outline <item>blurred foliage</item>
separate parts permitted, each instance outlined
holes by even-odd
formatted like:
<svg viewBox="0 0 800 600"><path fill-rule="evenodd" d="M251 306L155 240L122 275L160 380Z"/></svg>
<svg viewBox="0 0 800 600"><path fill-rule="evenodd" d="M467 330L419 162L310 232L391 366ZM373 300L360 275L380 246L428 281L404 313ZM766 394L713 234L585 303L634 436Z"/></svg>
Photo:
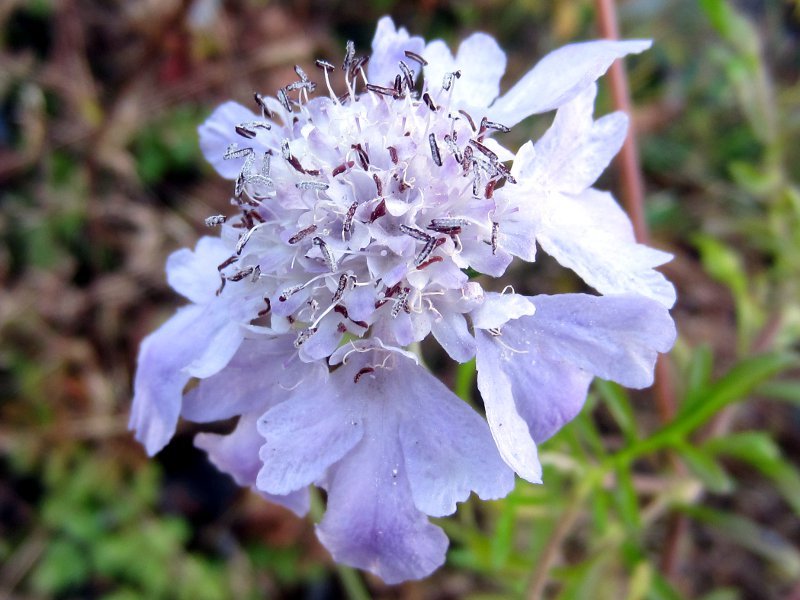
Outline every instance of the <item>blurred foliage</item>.
<svg viewBox="0 0 800 600"><path fill-rule="evenodd" d="M596 36L594 2L382 0L371 4L237 0L94 2L87 0L9 0L0 5L0 305L0 596L18 598L475 598L772 599L800 593L800 370L796 353L800 335L800 4L790 0L630 0L617 3L624 35L655 38L654 49L627 62L648 196L647 211L657 244L676 254L666 271L680 292L674 313L681 335L657 391L632 392L598 380L581 416L541 448L545 485L521 483L503 502L466 501L452 518L437 520L452 539L447 565L428 580L392 588L332 563L313 538L312 526L236 487L212 469L188 441L195 430L187 427L156 461L148 461L126 430L131 374L138 342L179 302L166 288L161 267L170 250L194 243L206 215L223 211L228 189L202 162L194 129L218 101L276 89L292 76L291 65L340 55L346 38L368 46L376 18L387 11L415 32L455 43L473 29L487 30L509 51L509 82L557 44ZM575 283L545 266L516 273L518 289L562 289ZM441 374L463 398L474 402L474 364L444 364ZM548 124L532 118L509 133L511 145L523 142ZM665 421L654 408L657 393L672 399L675 414ZM608 93L601 89L600 108L612 109ZM616 190L613 169L602 183Z"/></svg>

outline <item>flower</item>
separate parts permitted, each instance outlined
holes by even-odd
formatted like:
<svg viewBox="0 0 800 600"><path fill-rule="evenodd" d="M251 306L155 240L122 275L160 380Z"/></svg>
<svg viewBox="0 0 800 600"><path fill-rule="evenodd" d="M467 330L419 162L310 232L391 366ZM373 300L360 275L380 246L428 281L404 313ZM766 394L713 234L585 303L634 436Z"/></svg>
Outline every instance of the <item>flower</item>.
<svg viewBox="0 0 800 600"><path fill-rule="evenodd" d="M318 536L336 560L371 571L390 583L426 576L443 563L448 539L427 517L448 515L472 492L485 499L503 498L514 485L514 473L534 483L542 480L536 447L579 412L593 375L638 388L651 385L656 355L671 348L676 333L668 311L676 299L672 285L654 269L671 256L636 243L629 220L609 194L590 187L623 143L628 119L619 112L594 120L595 81L616 58L648 48L647 41L600 41L569 45L546 56L511 89L498 98L506 57L492 38L478 32L465 40L454 57L441 40L426 44L385 17L379 21L370 57L358 56L349 42L343 66L344 87L333 84L334 65L317 60L324 83L318 86L298 67L298 80L269 97L256 94L256 113L232 101L221 105L199 129L202 152L222 176L234 180L234 218L211 216L206 224L221 227L220 237L202 237L194 250L176 251L167 262L168 283L191 302L141 343L130 425L150 455L157 452L172 438L179 416L202 423L239 416L235 430L228 435L199 434L195 443L238 482L302 515L308 508L308 485L327 490L327 512L317 528ZM528 297L485 290L468 272L500 278L514 257L533 262L537 244L600 293ZM413 345L431 334L458 363L476 358L486 420L422 367ZM542 138L513 154L492 137L532 114L556 109L555 121ZM184 395L184 388L192 378L200 381Z"/></svg>

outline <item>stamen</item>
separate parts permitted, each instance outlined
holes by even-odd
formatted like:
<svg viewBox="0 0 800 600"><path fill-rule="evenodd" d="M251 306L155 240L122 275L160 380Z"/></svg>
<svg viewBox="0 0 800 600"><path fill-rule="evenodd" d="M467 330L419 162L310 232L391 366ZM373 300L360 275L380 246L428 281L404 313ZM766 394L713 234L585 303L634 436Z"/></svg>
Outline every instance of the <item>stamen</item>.
<svg viewBox="0 0 800 600"><path fill-rule="evenodd" d="M492 164L498 163L498 156L492 151L484 145L479 141L473 139L469 139L468 143L474 146L486 156L491 160Z"/></svg>
<svg viewBox="0 0 800 600"><path fill-rule="evenodd" d="M297 337L294 342L294 347L297 348L301 347L308 339L316 333L316 328L309 328L302 331Z"/></svg>
<svg viewBox="0 0 800 600"><path fill-rule="evenodd" d="M486 199L492 199L495 186L499 182L495 179L491 179L487 184L485 190L484 195Z"/></svg>
<svg viewBox="0 0 800 600"><path fill-rule="evenodd" d="M410 288L404 287L398 296L393 307L391 311L391 317L396 318L401 310L406 310L404 311L409 312L407 304L407 300L410 292Z"/></svg>
<svg viewBox="0 0 800 600"><path fill-rule="evenodd" d="M256 268L258 268L258 272L260 275L260 268L251 266L244 269L238 272L231 276L227 277L228 280L232 282L237 282L254 273Z"/></svg>
<svg viewBox="0 0 800 600"><path fill-rule="evenodd" d="M261 111L262 118L273 118L273 114L269 109L263 96L258 93L254 93L254 98L256 103Z"/></svg>
<svg viewBox="0 0 800 600"><path fill-rule="evenodd" d="M231 143L227 148L223 156L223 160L230 160L235 158L246 157L251 157L253 154L253 148L249 147L241 148L240 149L236 143Z"/></svg>
<svg viewBox="0 0 800 600"><path fill-rule="evenodd" d="M399 161L397 150L393 146L389 146L387 149L389 152L391 160L393 164L397 165Z"/></svg>
<svg viewBox="0 0 800 600"><path fill-rule="evenodd" d="M481 129L484 131L488 129L492 129L505 133L511 132L511 128L496 122L490 121L484 116L481 122Z"/></svg>
<svg viewBox="0 0 800 600"><path fill-rule="evenodd" d="M473 132L477 131L476 130L476 127L474 121L470 115L464 110L459 108L458 112L462 114L467 120Z"/></svg>
<svg viewBox="0 0 800 600"><path fill-rule="evenodd" d="M256 314L260 317L262 317L269 313L271 309L271 302L269 298L268 297L264 297L263 299L267 307L261 310Z"/></svg>
<svg viewBox="0 0 800 600"><path fill-rule="evenodd" d="M459 79L461 76L461 72L462 71L458 70L454 72L449 72L445 73L442 84L442 89L445 91L449 91L453 83L454 79Z"/></svg>
<svg viewBox="0 0 800 600"><path fill-rule="evenodd" d="M299 231L291 237L289 238L288 243L291 245L295 244L302 240L312 233L314 233L317 229L317 225L313 224Z"/></svg>
<svg viewBox="0 0 800 600"><path fill-rule="evenodd" d="M315 60L315 65L319 68L326 72L329 72L335 70L335 66L329 62L321 59Z"/></svg>
<svg viewBox="0 0 800 600"><path fill-rule="evenodd" d="M399 66L404 78L407 89L410 92L412 92L414 88L414 73L403 60L399 61Z"/></svg>
<svg viewBox="0 0 800 600"><path fill-rule="evenodd" d="M235 249L236 255L240 255L245 246L254 232L265 225L265 223L260 223L249 229L241 236L237 242Z"/></svg>
<svg viewBox="0 0 800 600"><path fill-rule="evenodd" d="M457 163L461 163L463 159L459 149L453 137L448 134L444 135L444 140L455 159Z"/></svg>
<svg viewBox="0 0 800 600"><path fill-rule="evenodd" d="M312 190L310 189L319 190L326 190L330 187L327 183L315 181L301 181L295 183L296 188L303 190Z"/></svg>
<svg viewBox="0 0 800 600"><path fill-rule="evenodd" d="M396 99L400 97L399 92L394 88L388 88L386 87L368 83L366 86L367 90L371 91L378 94L391 97Z"/></svg>
<svg viewBox="0 0 800 600"><path fill-rule="evenodd" d="M205 225L209 227L221 225L227 221L227 216L219 214L221 215L216 215L210 216L205 219Z"/></svg>
<svg viewBox="0 0 800 600"><path fill-rule="evenodd" d="M414 61L418 63L422 66L428 65L428 61L426 61L423 57L418 54L408 50L404 51L405 56Z"/></svg>
<svg viewBox="0 0 800 600"><path fill-rule="evenodd" d="M366 152L360 143L351 145L351 148L355 150L357 154L361 165L364 170L367 171L369 167L369 158Z"/></svg>
<svg viewBox="0 0 800 600"><path fill-rule="evenodd" d="M373 179L375 183L378 196L381 197L383 196L383 189L382 184L380 179L376 173L373 173Z"/></svg>
<svg viewBox="0 0 800 600"><path fill-rule="evenodd" d="M285 109L286 111L291 113L292 111L291 105L288 97L285 90L281 87L277 92L277 97L279 101Z"/></svg>
<svg viewBox="0 0 800 600"><path fill-rule="evenodd" d="M353 381L357 384L361 378L363 376L370 373L374 373L375 369L372 367L364 367L358 371L354 377Z"/></svg>
<svg viewBox="0 0 800 600"><path fill-rule="evenodd" d="M355 54L355 46L353 41L346 41L346 51L342 67L342 69L345 73L349 73Z"/></svg>
<svg viewBox="0 0 800 600"><path fill-rule="evenodd" d="M329 247L325 241L321 238L317 236L313 238L312 242L316 245L319 246L325 262L331 272L335 272L337 270L337 266L336 261Z"/></svg>
<svg viewBox="0 0 800 600"><path fill-rule="evenodd" d="M350 206L344 220L343 225L343 235L349 236L350 232L352 228L353 220L358 206L358 202L353 202Z"/></svg>
<svg viewBox="0 0 800 600"><path fill-rule="evenodd" d="M498 244L499 222L493 222L492 225L491 241L492 253L494 255L496 255Z"/></svg>
<svg viewBox="0 0 800 600"><path fill-rule="evenodd" d="M344 173L353 167L355 163L354 161L348 161L333 169L332 173L332 177L335 177Z"/></svg>
<svg viewBox="0 0 800 600"><path fill-rule="evenodd" d="M336 290L332 298L331 302L334 304L338 303L342 297L347 286L349 278L349 274L342 274L339 279L338 285Z"/></svg>
<svg viewBox="0 0 800 600"><path fill-rule="evenodd" d="M418 267L426 261L435 248L439 245L435 238L431 237L420 252L415 258L414 263L415 267Z"/></svg>
<svg viewBox="0 0 800 600"><path fill-rule="evenodd" d="M432 157L437 166L442 166L442 162L441 157L434 133L431 133L428 138Z"/></svg>
<svg viewBox="0 0 800 600"><path fill-rule="evenodd" d="M429 242L434 239L434 237L416 228L401 224L400 229L404 233L418 240L422 241Z"/></svg>
<svg viewBox="0 0 800 600"><path fill-rule="evenodd" d="M386 202L382 199L371 213L369 222L372 223L379 218L384 216L386 213Z"/></svg>
<svg viewBox="0 0 800 600"><path fill-rule="evenodd" d="M271 125L264 121L252 121L241 123L235 126L235 130L237 134L248 139L252 139L256 137L256 133L255 129L271 129Z"/></svg>
<svg viewBox="0 0 800 600"><path fill-rule="evenodd" d="M439 109L436 105L428 92L424 92L426 93L423 93L423 99L426 104L431 111L435 112Z"/></svg>
<svg viewBox="0 0 800 600"><path fill-rule="evenodd" d="M444 260L443 257L439 256L435 256L417 266L417 270L421 270L435 263L441 262Z"/></svg>

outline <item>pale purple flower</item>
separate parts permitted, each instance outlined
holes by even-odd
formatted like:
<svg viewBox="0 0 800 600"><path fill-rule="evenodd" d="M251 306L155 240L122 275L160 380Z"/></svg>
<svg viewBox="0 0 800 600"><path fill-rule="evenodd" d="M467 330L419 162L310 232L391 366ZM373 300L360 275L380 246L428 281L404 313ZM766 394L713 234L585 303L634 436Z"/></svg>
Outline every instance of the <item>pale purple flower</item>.
<svg viewBox="0 0 800 600"><path fill-rule="evenodd" d="M593 375L636 388L651 385L656 354L670 349L676 332L668 311L676 299L672 286L655 268L671 256L635 242L629 220L609 194L590 187L623 143L628 119L621 112L593 120L595 81L616 58L648 48L648 41L574 43L548 55L505 94L498 97L506 56L491 37L477 33L463 42L454 58L441 40L426 44L384 18L379 22L369 63L348 44L344 85L332 83L334 66L319 60L319 83L297 68L298 80L271 97L256 95L256 112L231 101L219 107L200 129L201 149L222 176L234 180L233 217L213 216L206 222L222 231L172 255L167 263L168 282L191 302L141 344L131 425L150 455L159 451L173 435L179 416L202 423L239 416L237 427L230 435L200 434L195 443L238 482L302 515L307 509L309 484L328 491L327 511L316 531L336 560L371 571L390 583L426 576L443 563L448 539L427 517L448 515L473 492L485 499L503 498L513 487L515 473L534 483L542 478L536 447L579 412ZM468 269L500 278L514 257L533 262L537 244L602 295L526 296L488 291L467 276ZM458 363L476 358L486 420L421 366L413 345L431 334ZM548 133L513 154L493 138L531 114L558 109ZM188 393L182 391L192 377L200 381Z"/></svg>

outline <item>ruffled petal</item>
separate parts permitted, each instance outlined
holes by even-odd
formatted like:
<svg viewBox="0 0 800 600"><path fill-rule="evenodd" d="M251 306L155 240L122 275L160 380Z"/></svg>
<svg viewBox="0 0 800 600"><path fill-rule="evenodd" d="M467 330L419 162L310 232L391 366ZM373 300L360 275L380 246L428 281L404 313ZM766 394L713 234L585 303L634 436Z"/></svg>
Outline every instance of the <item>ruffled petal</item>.
<svg viewBox="0 0 800 600"><path fill-rule="evenodd" d="M431 322L431 332L442 347L453 360L463 363L475 356L475 341L468 328L466 320L462 314L457 312L446 312L440 320Z"/></svg>
<svg viewBox="0 0 800 600"><path fill-rule="evenodd" d="M597 86L591 84L571 101L560 108L551 127L535 144L536 160L532 161L523 169L516 169L515 176L524 184L528 182L542 190L554 190L574 194L580 193L594 183L620 149L626 136L628 119L624 113L618 112L607 115L596 121L592 118Z"/></svg>
<svg viewBox="0 0 800 600"><path fill-rule="evenodd" d="M536 316L509 322L502 330L501 336L496 337L484 332L476 332L477 348L478 384L486 406L487 416L496 411L510 412L514 418L520 418L527 426L525 433L517 432L523 443L542 443L577 415L584 403L593 375L549 353L549 338L536 336L530 328Z"/></svg>
<svg viewBox="0 0 800 600"><path fill-rule="evenodd" d="M396 75L399 71L398 64L402 59L413 70L419 72L419 68L403 53L407 50L421 55L425 46L424 40L420 37L410 37L405 27L397 29L391 17L385 16L379 20L372 44L372 53L367 68L368 79L371 83L384 86L393 83Z"/></svg>
<svg viewBox="0 0 800 600"><path fill-rule="evenodd" d="M610 195L590 188L579 195L544 194L536 197L540 214L535 226L536 239L544 250L564 266L573 270L588 284L604 294L642 294L670 308L675 302L676 294L673 285L659 272L653 269L673 258L669 254L637 243L631 239L630 230L622 224L621 210Z"/></svg>
<svg viewBox="0 0 800 600"><path fill-rule="evenodd" d="M191 305L181 309L158 329L143 340L139 350L137 371L134 382L134 395L129 428L136 431L136 439L144 445L148 454L152 456L167 444L174 433L181 407L181 394L191 376L182 369L196 357L198 350L204 348L208 341L209 331L203 326L204 306Z"/></svg>
<svg viewBox="0 0 800 600"><path fill-rule="evenodd" d="M383 372L372 378L369 374L356 383L352 383L351 372L359 363L347 366L346 376L354 391L370 397L364 408L368 430L357 448L336 466L328 476L328 502L326 514L317 528L318 537L336 560L372 572L389 584L424 577L443 564L448 541L441 529L429 523L425 515L415 507L408 480L398 433L398 417L390 401L397 400L393 393L407 381L400 381L389 391L380 382L395 383Z"/></svg>
<svg viewBox="0 0 800 600"><path fill-rule="evenodd" d="M514 486L513 473L502 461L485 421L426 370L408 361L398 363L392 376L404 388L407 408L401 421L399 433L415 506L430 516L442 516L452 514L456 509L456 503L466 500L473 489L482 499L494 499L506 496Z"/></svg>
<svg viewBox="0 0 800 600"><path fill-rule="evenodd" d="M503 330L505 342L506 329L525 328L518 333L524 350L531 344L539 343L546 344L546 353L550 360L565 361L602 378L615 381L627 387L642 388L652 384L654 366L658 352L667 352L674 344L676 333L674 323L667 310L657 302L641 296L594 296L583 294L564 294L553 296L539 295L531 299L537 308L536 314L508 324ZM545 353L540 349L537 354Z"/></svg>
<svg viewBox="0 0 800 600"><path fill-rule="evenodd" d="M258 117L253 112L236 102L231 101L221 104L198 129L200 147L204 157L215 169L221 176L227 179L236 179L242 166L240 160L225 160L223 157L229 144L235 141L234 129L237 124L252 121Z"/></svg>
<svg viewBox="0 0 800 600"><path fill-rule="evenodd" d="M353 400L348 392L349 386L334 374L323 387L309 382L301 382L286 401L267 411L259 420L258 428L265 441L260 451L260 457L264 464L257 478L257 486L260 490L274 494L285 494L309 485L321 478L329 467L338 461L356 445L364 434L361 403Z"/></svg>
<svg viewBox="0 0 800 600"><path fill-rule="evenodd" d="M484 296L484 302L470 313L473 326L480 329L495 329L509 321L524 316L532 316L535 312L535 307L529 298L514 293L502 294L487 292Z"/></svg>
<svg viewBox="0 0 800 600"><path fill-rule="evenodd" d="M500 81L506 69L506 55L493 38L485 33L474 33L463 41L460 45L456 56L456 68L462 72L461 78L454 82L453 101L455 105L483 109L489 106L498 96L500 87Z"/></svg>
<svg viewBox="0 0 800 600"><path fill-rule="evenodd" d="M198 241L194 251L187 248L180 249L169 256L166 265L167 281L173 289L191 301L200 304L204 304L214 299L220 280L217 266L231 255L231 250L221 239L204 236Z"/></svg>
<svg viewBox="0 0 800 600"><path fill-rule="evenodd" d="M251 414L241 417L234 431L227 435L201 433L194 437L195 446L205 451L216 468L230 475L238 485L245 487L254 486L261 464L258 453L264 440L257 430L257 415ZM299 516L304 516L309 508L309 496L307 488L283 496L261 493L265 499L284 506Z"/></svg>
<svg viewBox="0 0 800 600"><path fill-rule="evenodd" d="M509 375L509 360L498 347L498 343L493 336L481 330L476 330L477 351L478 387L484 402L487 420L493 437L503 459L520 477L534 483L541 483L542 468L538 458L538 452L526 422L517 410L513 382ZM513 368L518 368L515 362Z"/></svg>
<svg viewBox="0 0 800 600"><path fill-rule="evenodd" d="M587 86L604 74L614 60L629 54L639 53L650 47L651 42L644 40L618 41L601 40L567 45L548 54L537 64L516 84L493 104L489 111L489 118L510 127L516 124L530 115L550 111L568 102Z"/></svg>
<svg viewBox="0 0 800 600"><path fill-rule="evenodd" d="M297 357L293 345L294 336L289 335L276 338L262 338L244 341L237 353L223 371L202 381L184 396L181 417L197 422L209 422L227 419L234 416L250 412L262 413L268 408L286 399L301 380L321 385L327 377L327 370L323 364L302 363Z"/></svg>

